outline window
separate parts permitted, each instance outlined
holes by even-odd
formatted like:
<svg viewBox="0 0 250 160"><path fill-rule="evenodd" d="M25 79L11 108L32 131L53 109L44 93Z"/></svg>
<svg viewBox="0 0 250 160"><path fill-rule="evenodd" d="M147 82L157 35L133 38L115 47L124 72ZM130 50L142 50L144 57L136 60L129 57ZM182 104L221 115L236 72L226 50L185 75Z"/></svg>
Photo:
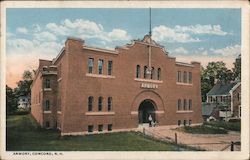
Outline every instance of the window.
<svg viewBox="0 0 250 160"><path fill-rule="evenodd" d="M184 125L185 127L186 125L186 121L185 119L183 123Z"/></svg>
<svg viewBox="0 0 250 160"><path fill-rule="evenodd" d="M108 131L112 131L112 124L108 124Z"/></svg>
<svg viewBox="0 0 250 160"><path fill-rule="evenodd" d="M157 76L157 80L160 80L161 78L161 68L158 68L158 71L157 74L158 72Z"/></svg>
<svg viewBox="0 0 250 160"><path fill-rule="evenodd" d="M45 88L50 88L50 79L45 79Z"/></svg>
<svg viewBox="0 0 250 160"><path fill-rule="evenodd" d="M181 110L181 99L178 99L178 110Z"/></svg>
<svg viewBox="0 0 250 160"><path fill-rule="evenodd" d="M240 93L237 93L237 97L238 101L240 101L240 97L241 97Z"/></svg>
<svg viewBox="0 0 250 160"><path fill-rule="evenodd" d="M89 58L88 61L88 73L93 73L94 59L93 58Z"/></svg>
<svg viewBox="0 0 250 160"><path fill-rule="evenodd" d="M146 78L147 76L147 66L144 66L144 74L143 78Z"/></svg>
<svg viewBox="0 0 250 160"><path fill-rule="evenodd" d="M137 65L136 68L136 78L140 78L140 65Z"/></svg>
<svg viewBox="0 0 250 160"><path fill-rule="evenodd" d="M93 107L93 97L91 96L89 97L88 98L88 111L92 111Z"/></svg>
<svg viewBox="0 0 250 160"><path fill-rule="evenodd" d="M112 97L108 97L108 111L111 111L112 107Z"/></svg>
<svg viewBox="0 0 250 160"><path fill-rule="evenodd" d="M186 99L184 99L183 108L185 111L186 109Z"/></svg>
<svg viewBox="0 0 250 160"><path fill-rule="evenodd" d="M94 126L92 125L88 125L88 132L93 132L93 130Z"/></svg>
<svg viewBox="0 0 250 160"><path fill-rule="evenodd" d="M108 61L108 75L112 75L112 66L113 62L112 61Z"/></svg>
<svg viewBox="0 0 250 160"><path fill-rule="evenodd" d="M178 120L178 126L182 125L181 124L181 120Z"/></svg>
<svg viewBox="0 0 250 160"><path fill-rule="evenodd" d="M192 120L189 120L189 125L191 125L192 124Z"/></svg>
<svg viewBox="0 0 250 160"><path fill-rule="evenodd" d="M103 61L104 60L100 59L98 61L98 72L99 74L103 74Z"/></svg>
<svg viewBox="0 0 250 160"><path fill-rule="evenodd" d="M153 79L154 79L154 67L152 67L151 70L150 78Z"/></svg>
<svg viewBox="0 0 250 160"><path fill-rule="evenodd" d="M98 131L101 132L103 131L103 125L98 125Z"/></svg>
<svg viewBox="0 0 250 160"><path fill-rule="evenodd" d="M192 83L192 72L189 72L189 83Z"/></svg>
<svg viewBox="0 0 250 160"><path fill-rule="evenodd" d="M50 127L50 125L49 121L46 121L45 127L48 128Z"/></svg>
<svg viewBox="0 0 250 160"><path fill-rule="evenodd" d="M181 82L181 71L178 71L178 82Z"/></svg>
<svg viewBox="0 0 250 160"><path fill-rule="evenodd" d="M187 83L187 73L188 72L184 71L183 78L183 82L186 83Z"/></svg>
<svg viewBox="0 0 250 160"><path fill-rule="evenodd" d="M45 109L46 111L50 110L50 102L51 101L47 100L45 102Z"/></svg>
<svg viewBox="0 0 250 160"><path fill-rule="evenodd" d="M190 98L189 103L189 110L192 110L192 100Z"/></svg>
<svg viewBox="0 0 250 160"><path fill-rule="evenodd" d="M98 111L102 111L102 102L103 98L101 97L99 97L98 100Z"/></svg>

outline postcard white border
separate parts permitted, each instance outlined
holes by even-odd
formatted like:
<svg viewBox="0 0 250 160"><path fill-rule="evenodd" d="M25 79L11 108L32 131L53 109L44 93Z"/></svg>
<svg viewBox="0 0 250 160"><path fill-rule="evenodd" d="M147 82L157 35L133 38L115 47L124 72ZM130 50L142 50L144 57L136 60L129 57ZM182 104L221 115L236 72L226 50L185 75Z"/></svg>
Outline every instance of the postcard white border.
<svg viewBox="0 0 250 160"><path fill-rule="evenodd" d="M249 5L247 1L181 1L118 1L100 1L96 2L90 1L65 1L61 2L55 1L7 1L1 2L1 64L1 102L1 148L1 158L6 159L79 159L180 159L229 159L227 160L236 159L249 159L249 85L249 78L250 80L249 71L249 23ZM242 28L241 32L242 60L242 107L242 118L241 144L242 142L241 151L237 152L221 152L217 151L195 152L152 152L148 151L144 152L74 152L63 152L63 156L13 156L11 152L5 152L6 147L5 140L6 134L5 130L6 126L5 121L6 116L5 101L5 77L6 69L5 71L6 61L5 57L6 19L6 8L61 8L59 7L72 8L146 8L150 7L169 8L242 8L241 16Z"/></svg>

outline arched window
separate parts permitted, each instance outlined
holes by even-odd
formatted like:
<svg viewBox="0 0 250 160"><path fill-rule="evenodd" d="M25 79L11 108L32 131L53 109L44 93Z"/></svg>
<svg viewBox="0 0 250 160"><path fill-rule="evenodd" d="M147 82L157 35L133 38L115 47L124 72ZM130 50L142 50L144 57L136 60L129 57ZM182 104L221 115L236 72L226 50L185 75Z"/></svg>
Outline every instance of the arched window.
<svg viewBox="0 0 250 160"><path fill-rule="evenodd" d="M152 67L151 70L151 79L154 79L154 67Z"/></svg>
<svg viewBox="0 0 250 160"><path fill-rule="evenodd" d="M108 97L108 111L111 111L112 107L112 97Z"/></svg>
<svg viewBox="0 0 250 160"><path fill-rule="evenodd" d="M189 110L192 110L192 101L193 100L189 99Z"/></svg>
<svg viewBox="0 0 250 160"><path fill-rule="evenodd" d="M143 78L146 78L147 76L147 66L144 66L144 74Z"/></svg>
<svg viewBox="0 0 250 160"><path fill-rule="evenodd" d="M140 65L137 65L136 68L136 78L140 78Z"/></svg>
<svg viewBox="0 0 250 160"><path fill-rule="evenodd" d="M186 110L186 107L187 103L185 98L183 104L183 109Z"/></svg>
<svg viewBox="0 0 250 160"><path fill-rule="evenodd" d="M178 99L178 111L181 110L181 99Z"/></svg>
<svg viewBox="0 0 250 160"><path fill-rule="evenodd" d="M103 99L104 98L100 97L98 99L98 111L102 111L102 103Z"/></svg>
<svg viewBox="0 0 250 160"><path fill-rule="evenodd" d="M188 72L184 71L183 76L183 82L186 83L187 83L187 73Z"/></svg>
<svg viewBox="0 0 250 160"><path fill-rule="evenodd" d="M93 97L91 96L89 97L88 98L88 111L92 111L93 105Z"/></svg>
<svg viewBox="0 0 250 160"><path fill-rule="evenodd" d="M161 68L158 68L157 76L157 80L160 80L161 78Z"/></svg>

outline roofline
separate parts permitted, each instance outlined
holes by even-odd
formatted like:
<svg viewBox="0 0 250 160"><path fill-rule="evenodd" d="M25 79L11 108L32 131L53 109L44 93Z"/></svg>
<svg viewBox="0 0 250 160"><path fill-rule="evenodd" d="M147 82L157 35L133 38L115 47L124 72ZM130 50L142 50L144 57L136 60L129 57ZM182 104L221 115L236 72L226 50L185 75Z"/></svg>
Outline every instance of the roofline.
<svg viewBox="0 0 250 160"><path fill-rule="evenodd" d="M65 47L63 47L60 51L56 58L54 60L53 58L52 64L55 64L60 57L61 57L65 50Z"/></svg>
<svg viewBox="0 0 250 160"><path fill-rule="evenodd" d="M234 91L241 83L242 82L238 82L229 92L230 93Z"/></svg>
<svg viewBox="0 0 250 160"><path fill-rule="evenodd" d="M91 50L96 51L102 52L109 53L117 55L119 54L116 50L102 49L103 48L91 47L83 46L83 49Z"/></svg>
<svg viewBox="0 0 250 160"><path fill-rule="evenodd" d="M176 60L176 65L185 66L190 67L194 67L194 65L187 63L181 62L177 62Z"/></svg>

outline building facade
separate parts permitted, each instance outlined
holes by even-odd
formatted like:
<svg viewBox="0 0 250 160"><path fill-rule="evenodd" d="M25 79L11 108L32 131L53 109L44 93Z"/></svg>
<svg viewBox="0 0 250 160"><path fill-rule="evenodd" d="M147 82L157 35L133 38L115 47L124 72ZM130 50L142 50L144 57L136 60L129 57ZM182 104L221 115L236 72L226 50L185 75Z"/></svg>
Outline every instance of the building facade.
<svg viewBox="0 0 250 160"><path fill-rule="evenodd" d="M216 105L218 109L219 107L220 118L224 119L232 117L236 118L240 118L241 116L241 82L239 81L237 82L225 83L219 82L216 84L214 86L207 94L207 103L217 104Z"/></svg>
<svg viewBox="0 0 250 160"><path fill-rule="evenodd" d="M200 63L196 62L191 62L191 64L176 62L175 58L169 56L163 47L154 42L147 34L142 40L135 40L130 44L110 50L97 48L86 46L83 40L74 38L67 38L65 45L57 57L51 61L40 60L38 69L32 85L31 108L32 114L41 125L47 128L57 128L61 130L61 135L74 135L90 133L117 131L128 129L136 128L141 124L148 123L149 114L158 125L185 125L202 123L201 104L200 72L201 68Z"/></svg>

